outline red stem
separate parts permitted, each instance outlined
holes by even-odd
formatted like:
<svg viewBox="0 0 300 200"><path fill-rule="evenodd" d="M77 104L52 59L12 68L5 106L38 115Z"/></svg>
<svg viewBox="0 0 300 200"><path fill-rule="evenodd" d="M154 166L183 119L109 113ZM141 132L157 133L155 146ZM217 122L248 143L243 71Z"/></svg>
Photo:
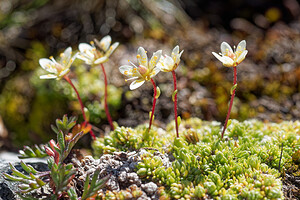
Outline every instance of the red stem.
<svg viewBox="0 0 300 200"><path fill-rule="evenodd" d="M110 125L111 129L114 130L114 128L111 116L109 110L107 102L107 78L104 66L103 65L102 63L101 66L104 76L105 89L104 100L105 109L106 115Z"/></svg>
<svg viewBox="0 0 300 200"><path fill-rule="evenodd" d="M84 110L84 106L79 94L79 93L74 85L70 79L66 74L64 77L64 78L72 87L74 90L77 96L77 98L79 102L81 107L81 111L83 115L84 120L85 124L84 122L85 126L87 124L89 124L89 123L86 117ZM96 138L92 130L90 131L90 135L91 135L93 139L97 139Z"/></svg>
<svg viewBox="0 0 300 200"><path fill-rule="evenodd" d="M176 131L177 138L179 138L178 126L177 115L177 91L174 97L174 115L175 119ZM177 84L175 71L174 70L172 71L174 86L174 93L177 89Z"/></svg>
<svg viewBox="0 0 300 200"><path fill-rule="evenodd" d="M234 97L235 97L235 93L236 89L234 89L232 93L229 107L228 111L224 125L223 130L221 135L221 139L223 139L224 133L227 127L227 125L231 111L233 103ZM234 71L234 79L233 84L234 86L237 82L237 71L236 67L237 66L233 67Z"/></svg>
<svg viewBox="0 0 300 200"><path fill-rule="evenodd" d="M157 98L156 99L157 93L157 91L155 83L153 79L151 77L151 81L153 85L154 91L153 103L151 116L150 118L149 127L148 131L150 131L151 127L154 114L155 107Z"/></svg>

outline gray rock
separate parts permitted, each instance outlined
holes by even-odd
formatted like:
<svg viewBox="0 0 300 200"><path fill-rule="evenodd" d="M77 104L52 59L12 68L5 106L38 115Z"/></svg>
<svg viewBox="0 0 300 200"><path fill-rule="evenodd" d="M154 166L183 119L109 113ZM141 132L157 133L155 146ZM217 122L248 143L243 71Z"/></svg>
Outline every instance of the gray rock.
<svg viewBox="0 0 300 200"><path fill-rule="evenodd" d="M157 185L155 183L151 182L144 184L141 185L141 188L148 194L146 195L152 196L157 190Z"/></svg>

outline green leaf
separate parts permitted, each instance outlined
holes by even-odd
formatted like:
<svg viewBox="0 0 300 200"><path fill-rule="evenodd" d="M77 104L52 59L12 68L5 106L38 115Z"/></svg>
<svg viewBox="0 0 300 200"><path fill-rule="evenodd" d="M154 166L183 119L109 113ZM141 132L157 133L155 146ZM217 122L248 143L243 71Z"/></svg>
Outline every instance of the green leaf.
<svg viewBox="0 0 300 200"><path fill-rule="evenodd" d="M64 135L62 131L59 131L58 135L57 136L58 143L61 151L63 151L65 148L65 142Z"/></svg>
<svg viewBox="0 0 300 200"><path fill-rule="evenodd" d="M12 176L6 173L3 173L3 174L8 180L13 181L22 181L23 179L23 178Z"/></svg>
<svg viewBox="0 0 300 200"><path fill-rule="evenodd" d="M70 188L68 191L68 195L70 199L71 200L78 200L78 197L76 191L75 192L74 188Z"/></svg>
<svg viewBox="0 0 300 200"><path fill-rule="evenodd" d="M177 94L178 90L177 89L173 92L172 97L173 102L175 102L175 95Z"/></svg>
<svg viewBox="0 0 300 200"><path fill-rule="evenodd" d="M20 163L22 167L27 173L31 173L32 172L30 168L22 161ZM35 172L36 172L36 171L35 170Z"/></svg>
<svg viewBox="0 0 300 200"><path fill-rule="evenodd" d="M57 128L53 125L51 125L51 128L57 135L59 132L58 128Z"/></svg>
<svg viewBox="0 0 300 200"><path fill-rule="evenodd" d="M46 183L40 179L38 178L36 178L36 181L39 186L44 186Z"/></svg>
<svg viewBox="0 0 300 200"><path fill-rule="evenodd" d="M179 116L177 116L177 120L178 126L179 127L181 123L181 117Z"/></svg>
<svg viewBox="0 0 300 200"><path fill-rule="evenodd" d="M156 87L157 93L155 97L155 99L158 99L161 93L161 91L159 87L158 86Z"/></svg>
<svg viewBox="0 0 300 200"><path fill-rule="evenodd" d="M237 85L236 83L235 85L233 85L230 91L231 96L232 95L234 90L236 89Z"/></svg>

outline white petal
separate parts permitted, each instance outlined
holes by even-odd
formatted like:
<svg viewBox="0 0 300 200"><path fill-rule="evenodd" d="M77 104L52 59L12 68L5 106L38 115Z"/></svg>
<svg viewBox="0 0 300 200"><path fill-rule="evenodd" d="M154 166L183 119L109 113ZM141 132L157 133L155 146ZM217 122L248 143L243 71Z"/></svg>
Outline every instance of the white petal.
<svg viewBox="0 0 300 200"><path fill-rule="evenodd" d="M155 67L152 72L150 76L150 78L151 78L157 75L161 70L159 67Z"/></svg>
<svg viewBox="0 0 300 200"><path fill-rule="evenodd" d="M66 69L59 74L59 78L61 78L67 74L69 73L70 69L68 68Z"/></svg>
<svg viewBox="0 0 300 200"><path fill-rule="evenodd" d="M148 66L148 60L147 55L143 47L139 47L137 51L137 58L139 65Z"/></svg>
<svg viewBox="0 0 300 200"><path fill-rule="evenodd" d="M128 72L133 69L133 66L127 65L123 65L119 67L119 71L123 74L126 75L128 74L125 74L125 71L129 71Z"/></svg>
<svg viewBox="0 0 300 200"><path fill-rule="evenodd" d="M46 58L41 58L43 59L39 59L39 63L43 69L44 69L49 72L53 73L57 73L56 66L55 68L56 64L51 60Z"/></svg>
<svg viewBox="0 0 300 200"><path fill-rule="evenodd" d="M175 64L174 60L169 56L165 56L164 63L163 62L163 67L161 67L161 70L165 72L168 72L173 71L173 68Z"/></svg>
<svg viewBox="0 0 300 200"><path fill-rule="evenodd" d="M124 66L120 66L119 69L120 72L128 77L137 77L135 78L141 77L141 76L138 71L137 68L134 67L129 65L122 65Z"/></svg>
<svg viewBox="0 0 300 200"><path fill-rule="evenodd" d="M238 57L236 61L237 63L238 64L242 62L245 58L246 54L247 56L248 51L246 50L244 51L243 51L239 57Z"/></svg>
<svg viewBox="0 0 300 200"><path fill-rule="evenodd" d="M108 34L107 36L103 37L100 42L99 44L101 49L105 52L107 51L110 46L111 42L111 38Z"/></svg>
<svg viewBox="0 0 300 200"><path fill-rule="evenodd" d="M175 62L177 65L179 64L180 60L180 58L182 54L184 51L182 50L177 56Z"/></svg>
<svg viewBox="0 0 300 200"><path fill-rule="evenodd" d="M234 65L234 61L229 57L227 56L223 56L222 59L224 61L221 61L225 67L232 67Z"/></svg>
<svg viewBox="0 0 300 200"><path fill-rule="evenodd" d="M105 54L108 58L115 50L118 46L119 44L120 43L116 42L110 47L109 48L109 49Z"/></svg>
<svg viewBox="0 0 300 200"><path fill-rule="evenodd" d="M224 66L228 67L232 67L234 63L234 62L230 57L226 56L221 56L214 52L212 52L212 53L218 60L222 62Z"/></svg>
<svg viewBox="0 0 300 200"><path fill-rule="evenodd" d="M105 56L104 56L100 58L99 58L93 62L95 63L93 64L100 64L105 62L109 59Z"/></svg>
<svg viewBox="0 0 300 200"><path fill-rule="evenodd" d="M141 84L142 86L145 81L146 80L144 80L137 80L133 81L130 85L130 90L133 90L141 86Z"/></svg>
<svg viewBox="0 0 300 200"><path fill-rule="evenodd" d="M78 48L81 53L85 53L85 51L91 51L95 48L90 45L86 43L80 43L78 47Z"/></svg>
<svg viewBox="0 0 300 200"><path fill-rule="evenodd" d="M175 56L176 55L179 53L179 46L177 46L179 45L175 46L173 50L172 51L172 57L174 53Z"/></svg>
<svg viewBox="0 0 300 200"><path fill-rule="evenodd" d="M153 69L159 61L162 54L162 50L159 50L155 52L150 60L149 65L149 70L152 71Z"/></svg>
<svg viewBox="0 0 300 200"><path fill-rule="evenodd" d="M91 57L86 57L85 54L80 54L82 53L78 54L77 58L83 60L86 64L91 65L93 64L93 60L95 60L90 58Z"/></svg>
<svg viewBox="0 0 300 200"><path fill-rule="evenodd" d="M41 79L53 79L57 78L57 76L53 74L49 74L45 75L41 75L40 78Z"/></svg>
<svg viewBox="0 0 300 200"><path fill-rule="evenodd" d="M236 49L238 51L244 51L246 48L246 41L244 40L242 40L238 45Z"/></svg>
<svg viewBox="0 0 300 200"><path fill-rule="evenodd" d="M93 51L97 50L95 49L96 48L86 43L80 43L78 48L79 48L80 53L84 55L90 59L90 60L94 59L94 55Z"/></svg>
<svg viewBox="0 0 300 200"><path fill-rule="evenodd" d="M221 45L220 49L221 47L221 52L223 55L227 55L228 51L232 53L233 53L233 51L229 44L227 42L223 42L222 41Z"/></svg>
<svg viewBox="0 0 300 200"><path fill-rule="evenodd" d="M72 53L72 49L73 48L69 47L60 55L61 59L61 64L63 64L65 62L69 62L69 61L71 58Z"/></svg>
<svg viewBox="0 0 300 200"><path fill-rule="evenodd" d="M68 64L64 67L67 68L69 69L70 68L72 64L78 56L79 55L78 51L75 55L74 53L74 56L68 60Z"/></svg>

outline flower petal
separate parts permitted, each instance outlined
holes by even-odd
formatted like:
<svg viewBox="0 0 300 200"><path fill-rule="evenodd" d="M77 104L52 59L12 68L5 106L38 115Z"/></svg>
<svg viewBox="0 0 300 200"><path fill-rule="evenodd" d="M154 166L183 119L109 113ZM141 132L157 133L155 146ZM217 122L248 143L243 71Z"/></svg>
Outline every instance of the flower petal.
<svg viewBox="0 0 300 200"><path fill-rule="evenodd" d="M221 45L220 49L221 47L221 53L224 55L228 55L228 51L229 52L233 53L233 51L229 44L226 42L222 42Z"/></svg>
<svg viewBox="0 0 300 200"><path fill-rule="evenodd" d="M104 56L102 57L101 57L94 61L94 64L100 64L105 62L108 61L108 57Z"/></svg>
<svg viewBox="0 0 300 200"><path fill-rule="evenodd" d="M139 47L137 51L137 58L139 65L142 65L148 67L148 60L146 52L143 47Z"/></svg>
<svg viewBox="0 0 300 200"><path fill-rule="evenodd" d="M79 53L77 56L77 58L83 60L86 64L91 65L93 64L93 58L92 60L84 54Z"/></svg>
<svg viewBox="0 0 300 200"><path fill-rule="evenodd" d="M98 46L105 52L107 51L110 46L111 42L111 38L108 34L107 36L103 37L100 42L99 44L98 42Z"/></svg>
<svg viewBox="0 0 300 200"><path fill-rule="evenodd" d="M71 58L72 52L72 48L70 47L68 47L64 52L60 54L61 59L60 60L60 64L64 65L69 62L69 61Z"/></svg>
<svg viewBox="0 0 300 200"><path fill-rule="evenodd" d="M151 78L157 75L161 70L159 67L155 67L152 71L151 75L150 73L150 78Z"/></svg>
<svg viewBox="0 0 300 200"><path fill-rule="evenodd" d="M162 50L159 50L154 53L153 54L153 55L150 60L148 69L151 71L153 70L153 69L159 61L162 54Z"/></svg>
<svg viewBox="0 0 300 200"><path fill-rule="evenodd" d="M93 51L97 50L95 49L96 48L86 43L80 43L78 47L79 50L82 55L86 55L84 56L88 58L91 60L95 59L94 58L94 54Z"/></svg>
<svg viewBox="0 0 300 200"><path fill-rule="evenodd" d="M125 72L127 71L128 72L133 69L133 66L127 65L123 65L119 67L119 70L122 74L127 75Z"/></svg>
<svg viewBox="0 0 300 200"><path fill-rule="evenodd" d="M240 63L245 59L246 54L247 56L248 51L246 50L244 50L241 54L237 59L236 61L238 65Z"/></svg>
<svg viewBox="0 0 300 200"><path fill-rule="evenodd" d="M141 84L142 86L145 81L145 80L138 79L140 80L137 80L133 81L130 85L130 90L133 90L141 86Z"/></svg>
<svg viewBox="0 0 300 200"><path fill-rule="evenodd" d="M171 56L172 54L172 58L173 56L177 56L177 55L179 52L179 47L177 44L177 47L176 45L172 51Z"/></svg>
<svg viewBox="0 0 300 200"><path fill-rule="evenodd" d="M70 68L67 68L63 70L58 76L60 78L61 78L70 72Z"/></svg>
<svg viewBox="0 0 300 200"><path fill-rule="evenodd" d="M214 52L212 52L212 53L218 60L222 62L224 66L228 67L232 67L234 63L234 62L230 57L226 56L221 56Z"/></svg>
<svg viewBox="0 0 300 200"><path fill-rule="evenodd" d="M183 49L177 56L175 62L177 65L180 63L180 58L182 54L184 51Z"/></svg>
<svg viewBox="0 0 300 200"><path fill-rule="evenodd" d="M109 57L115 50L118 46L119 44L120 43L116 42L111 46L110 46L107 52L105 53L106 57Z"/></svg>
<svg viewBox="0 0 300 200"><path fill-rule="evenodd" d="M244 40L242 40L238 45L236 50L239 51L244 51L246 48L246 41Z"/></svg>
<svg viewBox="0 0 300 200"><path fill-rule="evenodd" d="M78 48L81 53L85 53L85 51L91 51L95 48L94 47L86 43L80 43L78 47Z"/></svg>
<svg viewBox="0 0 300 200"><path fill-rule="evenodd" d="M40 78L41 79L53 79L57 78L57 76L53 74L49 74L45 75L41 75Z"/></svg>
<svg viewBox="0 0 300 200"><path fill-rule="evenodd" d="M39 59L39 63L43 69L49 72L53 73L57 73L56 65L52 60L45 58L41 58L43 59Z"/></svg>
<svg viewBox="0 0 300 200"><path fill-rule="evenodd" d="M166 55L164 59L164 62L162 67L161 68L162 71L164 72L168 72L173 71L173 68L175 64L174 60L169 56Z"/></svg>

